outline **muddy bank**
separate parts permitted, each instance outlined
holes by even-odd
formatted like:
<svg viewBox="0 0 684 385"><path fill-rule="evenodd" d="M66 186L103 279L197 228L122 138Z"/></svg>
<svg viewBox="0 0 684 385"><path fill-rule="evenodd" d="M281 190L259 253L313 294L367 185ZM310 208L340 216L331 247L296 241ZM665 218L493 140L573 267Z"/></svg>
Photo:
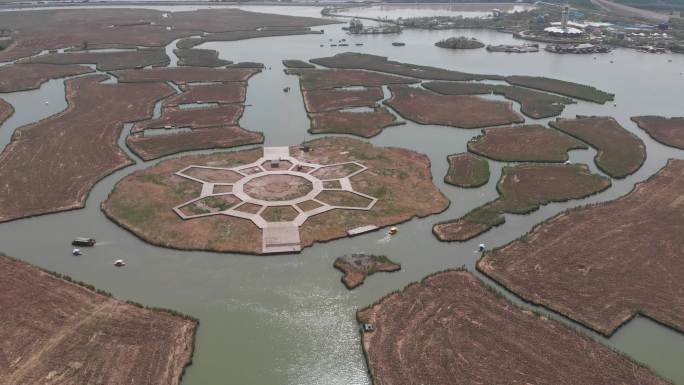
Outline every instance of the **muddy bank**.
<svg viewBox="0 0 684 385"><path fill-rule="evenodd" d="M638 313L679 330L684 332L684 302L681 277L684 273L681 252L684 248L684 206L681 201L684 187L684 160L670 160L666 166L645 182L638 184L632 192L617 200L569 210L537 226L528 234L500 248L486 253L478 263L478 269L526 300L548 307L605 335L610 335Z"/></svg>
<svg viewBox="0 0 684 385"><path fill-rule="evenodd" d="M457 377L459 383L477 384L514 383L566 384L629 383L652 384L669 384L649 370L585 335L559 322L518 307L495 293L472 274L465 271L452 270L434 274L408 286L404 290L393 293L357 313L357 318L363 325L362 342L371 376L375 384L392 385L409 384L449 384Z"/></svg>
<svg viewBox="0 0 684 385"><path fill-rule="evenodd" d="M684 118L668 118L657 116L639 116L630 118L639 125L639 127L645 131L655 140L663 144L680 149L684 149Z"/></svg>
<svg viewBox="0 0 684 385"><path fill-rule="evenodd" d="M246 145L263 143L264 139L263 134L250 131L235 125L227 126L211 127L192 129L192 132L172 133L146 136L142 135L132 135L127 138L126 143L131 150L142 159L147 161L173 154L194 150L228 148Z"/></svg>
<svg viewBox="0 0 684 385"><path fill-rule="evenodd" d="M177 107L184 104L195 104L210 103L223 104L244 103L246 96L246 92L247 84L243 82L231 82L227 83L222 83L202 85L180 85L181 93L168 98L163 103L163 107Z"/></svg>
<svg viewBox="0 0 684 385"><path fill-rule="evenodd" d="M546 128L540 125L523 125L525 126L501 127L484 129L482 135L471 139L468 143L468 150L479 155L495 160L509 162L564 162L568 160L568 151L576 149L588 149L586 145L578 140L555 130Z"/></svg>
<svg viewBox="0 0 684 385"><path fill-rule="evenodd" d="M233 61L227 60L219 59L218 51L207 49L174 49L174 53L178 58L178 65L181 66L215 67L219 67L233 64Z"/></svg>
<svg viewBox="0 0 684 385"><path fill-rule="evenodd" d="M300 88L304 91L350 87L378 87L382 85L395 84L410 84L419 82L417 80L399 76L378 73L360 70L338 70L316 69L286 69L286 74L298 75L300 78Z"/></svg>
<svg viewBox="0 0 684 385"><path fill-rule="evenodd" d="M204 9L192 11L168 12L145 9L108 9L64 9L5 12L0 13L0 25L11 33L12 42L8 47L0 52L0 61L8 61L35 55L42 51L73 47L84 49L95 47L162 47L177 39L203 35L197 39L188 39L199 44L205 41L226 40L226 34L232 35L232 40L244 39L253 37L286 35L308 30L310 26L334 23L333 21L315 18L290 16L250 12L237 9ZM192 44L184 47L179 44L178 48L191 48Z"/></svg>
<svg viewBox="0 0 684 385"><path fill-rule="evenodd" d="M42 383L48 379L51 384L90 383L94 377L104 383L179 384L186 365L190 364L193 353L194 335L199 321L167 310L147 308L137 304L123 302L87 284L75 283L69 278L46 272L23 262L0 255L0 304L2 308L0 336L3 342L3 355L6 365L0 365L0 376L3 384L28 384Z"/></svg>
<svg viewBox="0 0 684 385"><path fill-rule="evenodd" d="M107 76L89 76L66 81L66 93L68 108L64 111L36 123L18 128L11 141L0 155L0 178L5 186L0 189L0 222L35 215L80 208L84 205L87 195L96 182L112 172L133 163L116 144L124 123L151 117L154 103L158 100L173 93L173 88L162 83L128 84L100 84Z"/></svg>
<svg viewBox="0 0 684 385"><path fill-rule="evenodd" d="M65 65L70 64L94 64L98 70L103 71L126 69L142 68L150 66L157 67L169 65L170 60L162 47L158 49L141 49L129 51L111 52L79 52L51 53L21 60L18 63L36 63Z"/></svg>
<svg viewBox="0 0 684 385"><path fill-rule="evenodd" d="M439 95L422 89L405 86L394 86L389 86L392 96L385 103L394 109L403 117L421 124L433 124L444 125L462 128L477 128L525 122L523 117L514 112L510 102L493 101L475 96L451 95Z"/></svg>
<svg viewBox="0 0 684 385"><path fill-rule="evenodd" d="M14 111L14 109L12 105L8 103L3 99L0 99L0 125L2 125L9 117L13 115Z"/></svg>
<svg viewBox="0 0 684 385"><path fill-rule="evenodd" d="M341 280L347 289L351 290L360 285L365 281L366 277L377 272L393 272L401 269L401 265L394 262L385 256L365 254L350 254L336 259L334 263L335 268L343 272Z"/></svg>
<svg viewBox="0 0 684 385"><path fill-rule="evenodd" d="M375 136L381 133L384 128L401 124L401 122L397 122L396 117L384 107L377 107L369 111L354 112L352 111L333 111L309 114L311 121L311 126L308 132L316 134L328 133L349 134L367 138Z"/></svg>
<svg viewBox="0 0 684 385"><path fill-rule="evenodd" d="M190 83L217 82L244 82L260 71L258 69L248 68L226 69L195 67L180 67L178 68L158 68L139 70L128 70L116 71L112 73L120 82L162 82L169 81L179 85Z"/></svg>
<svg viewBox="0 0 684 385"><path fill-rule="evenodd" d="M306 91L302 91L306 110L311 113L337 110L355 107L374 107L383 97L382 89L378 86L373 87L365 87L361 89L349 89L339 88L321 89Z"/></svg>
<svg viewBox="0 0 684 385"><path fill-rule="evenodd" d="M41 85L51 79L61 78L71 76L84 74L94 72L91 68L78 65L35 64L14 64L0 67L0 92L5 93L30 90L39 88Z"/></svg>

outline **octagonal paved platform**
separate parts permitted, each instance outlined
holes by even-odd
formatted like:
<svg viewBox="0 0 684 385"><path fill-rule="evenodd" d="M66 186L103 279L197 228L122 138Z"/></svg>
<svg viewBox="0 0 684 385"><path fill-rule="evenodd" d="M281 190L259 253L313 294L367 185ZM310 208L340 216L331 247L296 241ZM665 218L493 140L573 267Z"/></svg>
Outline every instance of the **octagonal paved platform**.
<svg viewBox="0 0 684 385"><path fill-rule="evenodd" d="M301 248L299 229L308 218L335 209L358 210L369 210L378 202L376 198L354 190L350 178L367 170L366 166L358 162L348 162L325 165L303 162L291 156L288 147L264 147L262 157L255 162L230 168L192 165L178 171L176 175L201 183L202 187L200 196L172 208L183 220L215 215L226 215L250 220L262 230L262 254L275 253L298 252ZM368 202L366 205L354 205L332 204L318 198L325 191L343 195L353 194ZM296 211L296 218L289 220L266 215L266 208L291 207ZM182 210L190 208L190 215Z"/></svg>

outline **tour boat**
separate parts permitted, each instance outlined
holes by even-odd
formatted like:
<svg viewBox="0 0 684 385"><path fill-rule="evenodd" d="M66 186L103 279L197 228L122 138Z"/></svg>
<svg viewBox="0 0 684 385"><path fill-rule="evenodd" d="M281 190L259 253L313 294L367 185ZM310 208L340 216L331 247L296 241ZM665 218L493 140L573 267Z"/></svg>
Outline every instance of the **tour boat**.
<svg viewBox="0 0 684 385"><path fill-rule="evenodd" d="M79 238L75 238L72 242L72 245L77 246L86 246L91 247L95 245L96 244L96 240L92 238L81 237L77 237Z"/></svg>

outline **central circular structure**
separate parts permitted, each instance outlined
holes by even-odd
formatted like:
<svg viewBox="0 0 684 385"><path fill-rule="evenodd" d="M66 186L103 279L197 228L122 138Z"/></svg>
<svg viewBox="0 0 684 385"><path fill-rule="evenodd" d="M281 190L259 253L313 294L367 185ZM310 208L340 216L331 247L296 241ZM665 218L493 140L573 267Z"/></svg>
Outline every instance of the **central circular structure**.
<svg viewBox="0 0 684 385"><path fill-rule="evenodd" d="M312 183L308 180L300 176L281 174L271 174L254 178L246 182L243 188L244 193L253 198L258 200L271 201L285 201L300 198L310 193L313 189Z"/></svg>

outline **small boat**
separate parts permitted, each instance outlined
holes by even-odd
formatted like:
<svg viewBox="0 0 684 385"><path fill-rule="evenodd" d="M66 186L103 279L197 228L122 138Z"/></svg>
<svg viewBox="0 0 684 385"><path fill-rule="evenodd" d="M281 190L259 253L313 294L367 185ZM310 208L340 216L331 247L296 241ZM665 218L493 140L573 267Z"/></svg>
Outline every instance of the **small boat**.
<svg viewBox="0 0 684 385"><path fill-rule="evenodd" d="M401 47L399 46L404 46L407 45L403 42L393 42L392 45L394 46Z"/></svg>
<svg viewBox="0 0 684 385"><path fill-rule="evenodd" d="M72 255L75 256L79 256L83 254L81 250L77 248L76 248L72 250Z"/></svg>
<svg viewBox="0 0 684 385"><path fill-rule="evenodd" d="M290 91L290 87L288 86L289 87L285 87L283 90L283 92L289 92Z"/></svg>
<svg viewBox="0 0 684 385"><path fill-rule="evenodd" d="M398 228L396 227L391 227L388 233L390 234L388 235L394 235L398 233Z"/></svg>
<svg viewBox="0 0 684 385"><path fill-rule="evenodd" d="M126 263L121 259L117 259L119 260L114 261L113 265L117 267L122 267L126 265Z"/></svg>
<svg viewBox="0 0 684 385"><path fill-rule="evenodd" d="M92 238L80 237L73 239L72 244L74 246L85 246L90 247L95 246L96 242L96 240Z"/></svg>
<svg viewBox="0 0 684 385"><path fill-rule="evenodd" d="M486 247L485 244L480 244L479 246L479 250L480 252L484 251Z"/></svg>

